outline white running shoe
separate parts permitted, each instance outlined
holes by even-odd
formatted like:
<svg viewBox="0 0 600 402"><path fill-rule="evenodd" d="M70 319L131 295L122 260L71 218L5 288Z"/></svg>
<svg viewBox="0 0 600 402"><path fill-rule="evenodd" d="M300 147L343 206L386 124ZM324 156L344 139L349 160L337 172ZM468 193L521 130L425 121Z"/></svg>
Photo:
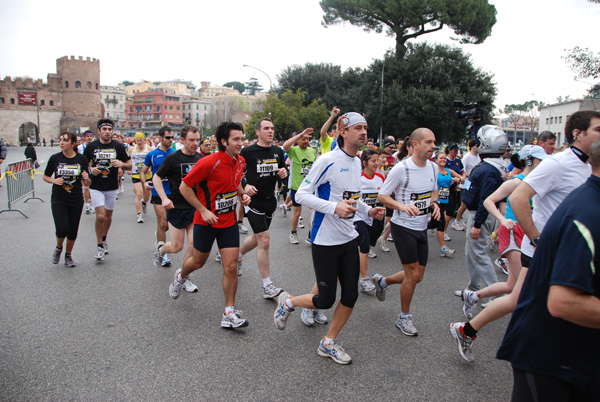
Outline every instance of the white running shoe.
<svg viewBox="0 0 600 402"><path fill-rule="evenodd" d="M369 250L368 257L371 258L376 258L377 256L377 255L373 250L371 247Z"/></svg>
<svg viewBox="0 0 600 402"><path fill-rule="evenodd" d="M184 287L187 292L190 293L198 292L198 287L194 284L191 281L189 277L184 278L186 279L184 283Z"/></svg>
<svg viewBox="0 0 600 402"><path fill-rule="evenodd" d="M180 274L181 270L182 269L178 269L175 273L174 278L172 282L169 287L169 294L171 298L176 299L179 297L181 291L185 284L181 282L177 279Z"/></svg>
<svg viewBox="0 0 600 402"><path fill-rule="evenodd" d="M444 232L444 241L450 241L452 240L448 234L446 233L448 232Z"/></svg>
<svg viewBox="0 0 600 402"><path fill-rule="evenodd" d="M163 263L165 254L161 252L161 248L164 244L164 243L165 242L161 241L157 243L156 249L153 255L153 265L158 268L159 266L160 268Z"/></svg>
<svg viewBox="0 0 600 402"><path fill-rule="evenodd" d="M144 221L141 213L139 214L137 214L137 223L143 223Z"/></svg>
<svg viewBox="0 0 600 402"><path fill-rule="evenodd" d="M301 319L304 324L308 326L313 326L315 322L314 317L314 309L302 308L301 317Z"/></svg>
<svg viewBox="0 0 600 402"><path fill-rule="evenodd" d="M283 211L282 212L283 216L287 216L288 209L287 208L285 204L280 204L279 208Z"/></svg>
<svg viewBox="0 0 600 402"><path fill-rule="evenodd" d="M477 338L475 337L472 338L464 334L464 330L465 322L455 322L450 324L450 331L453 337L457 342L458 346L458 350L461 356L465 361L470 362L474 362L474 354L472 350L472 342Z"/></svg>
<svg viewBox="0 0 600 402"><path fill-rule="evenodd" d="M455 252L456 251L447 247L448 246L443 246L441 249L441 256L443 257L447 257L453 255Z"/></svg>
<svg viewBox="0 0 600 402"><path fill-rule="evenodd" d="M389 252L390 250L388 246L387 247L387 242L382 238L384 237L379 237L377 241L381 250L385 252Z"/></svg>
<svg viewBox="0 0 600 402"><path fill-rule="evenodd" d="M240 233L243 234L247 234L248 232L248 230L243 223L244 222L238 222L238 228Z"/></svg>
<svg viewBox="0 0 600 402"><path fill-rule="evenodd" d="M105 254L109 254L109 250L108 245L106 240L105 240L101 243L103 244L104 252Z"/></svg>
<svg viewBox="0 0 600 402"><path fill-rule="evenodd" d="M290 294L286 292L279 293L278 302L278 306L274 313L274 322L277 328L281 330L285 329L286 327L287 320L289 316L294 309L288 307L285 303Z"/></svg>
<svg viewBox="0 0 600 402"><path fill-rule="evenodd" d="M390 288L388 287L385 288L381 287L380 282L383 277L382 275L376 273L372 275L371 280L373 284L375 287L376 292L376 296L379 301L385 301L387 290Z"/></svg>
<svg viewBox="0 0 600 402"><path fill-rule="evenodd" d="M408 336L417 336L418 332L412 321L412 314L408 314L403 317L401 319L401 315L399 315L395 325L404 334Z"/></svg>
<svg viewBox="0 0 600 402"><path fill-rule="evenodd" d="M147 213L147 203L143 202L142 203L142 212L145 216Z"/></svg>
<svg viewBox="0 0 600 402"><path fill-rule="evenodd" d="M217 251L215 257L215 261L221 263L222 263L222 258L220 252Z"/></svg>
<svg viewBox="0 0 600 402"><path fill-rule="evenodd" d="M163 260L161 266L163 267L167 267L171 266L171 262L166 253L165 253L163 257Z"/></svg>
<svg viewBox="0 0 600 402"><path fill-rule="evenodd" d="M292 244L298 244L299 242L296 233L290 233L289 238L289 242Z"/></svg>
<svg viewBox="0 0 600 402"><path fill-rule="evenodd" d="M99 247L98 245L97 250L94 259L97 261L102 261L104 260L105 250L103 247Z"/></svg>
<svg viewBox="0 0 600 402"><path fill-rule="evenodd" d="M318 354L324 357L328 357L335 361L336 363L344 365L349 364L353 361L348 354L344 350L341 346L337 344L333 341L327 345L324 344L325 339L321 339L318 349Z"/></svg>
<svg viewBox="0 0 600 402"><path fill-rule="evenodd" d="M315 309L313 314L315 323L323 325L328 323L328 319L326 315L323 313L321 309Z"/></svg>
<svg viewBox="0 0 600 402"><path fill-rule="evenodd" d="M462 293L461 299L463 300L463 312L466 318L470 320L473 316L473 309L478 301L474 300L474 296L476 295L476 292L468 289L464 289Z"/></svg>
<svg viewBox="0 0 600 402"><path fill-rule="evenodd" d="M270 282L267 286L263 288L264 293L263 296L266 299L272 299L279 295L283 290L282 288L276 288L272 282Z"/></svg>
<svg viewBox="0 0 600 402"><path fill-rule="evenodd" d="M495 260L495 265L501 269L505 275L508 275L509 274L508 267L508 262L507 258L499 257L501 258L499 258Z"/></svg>
<svg viewBox="0 0 600 402"><path fill-rule="evenodd" d="M237 263L237 276L240 277L241 277L243 272L242 273L243 259L239 259Z"/></svg>
<svg viewBox="0 0 600 402"><path fill-rule="evenodd" d="M368 292L372 291L376 289L375 285L373 284L370 278L361 278L359 282L360 284L360 290L363 292Z"/></svg>
<svg viewBox="0 0 600 402"><path fill-rule="evenodd" d="M60 260L61 252L62 254L62 249L59 249L55 247L51 260L52 263L54 264L58 264Z"/></svg>
<svg viewBox="0 0 600 402"><path fill-rule="evenodd" d="M225 315L222 316L221 325L222 328L239 328L248 326L248 320L241 318L242 312L238 310L234 310Z"/></svg>
<svg viewBox="0 0 600 402"><path fill-rule="evenodd" d="M65 258L65 265L70 268L76 267L77 264L76 263L73 259L71 255L67 255L66 253L64 260Z"/></svg>
<svg viewBox="0 0 600 402"><path fill-rule="evenodd" d="M466 228L464 224L460 222L455 219L451 226L454 230L460 231L464 231Z"/></svg>

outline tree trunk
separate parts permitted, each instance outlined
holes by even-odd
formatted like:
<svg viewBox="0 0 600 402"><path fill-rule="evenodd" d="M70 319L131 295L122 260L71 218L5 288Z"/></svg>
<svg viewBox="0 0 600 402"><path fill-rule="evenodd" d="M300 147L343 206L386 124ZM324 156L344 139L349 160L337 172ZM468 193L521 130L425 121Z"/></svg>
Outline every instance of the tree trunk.
<svg viewBox="0 0 600 402"><path fill-rule="evenodd" d="M397 60L402 60L406 54L407 50L407 48L405 44L406 40L402 37L400 35L396 34L396 49L395 56Z"/></svg>

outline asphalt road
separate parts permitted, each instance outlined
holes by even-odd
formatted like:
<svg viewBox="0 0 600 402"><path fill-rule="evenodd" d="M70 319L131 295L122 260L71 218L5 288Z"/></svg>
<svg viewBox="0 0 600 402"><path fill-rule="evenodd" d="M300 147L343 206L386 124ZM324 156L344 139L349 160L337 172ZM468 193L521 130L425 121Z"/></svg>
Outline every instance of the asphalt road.
<svg viewBox="0 0 600 402"><path fill-rule="evenodd" d="M211 258L204 268L191 274L201 291L172 300L167 292L175 270L182 265L182 255L173 255L171 268L154 268L152 258L156 220L150 207L143 224L137 224L130 177L125 181L126 192L119 197L108 239L110 253L101 264L92 260L95 250L94 215L83 215L73 255L79 266L72 269L49 263L55 243L54 228L50 210L50 186L37 174L35 180L36 195L44 200L19 201L14 207L29 216L28 220L16 212L0 213L0 401L56 400L115 401L210 400L354 400L509 401L513 379L509 363L494 358L508 322L508 316L483 328L474 344L475 363L462 361L448 329L451 321L464 321L460 301L452 292L467 285L468 277L464 254L464 232L448 231L453 240L447 244L458 252L448 259L439 256L436 238L430 233L430 256L424 280L416 289L411 310L420 335L408 338L393 326L400 311L399 286L389 292L385 302L379 302L374 295L361 293L350 320L338 338L354 361L345 367L317 355L317 347L327 328L323 326L307 327L300 321L300 310L293 313L284 332L277 329L272 321L276 302L264 300L254 250L245 257L243 277L239 281L236 306L251 323L242 330L223 330L219 322L224 307L221 265ZM307 293L315 282L309 245L288 243L289 219L277 213L271 227L271 279L292 294ZM377 250L378 258L370 260L369 273L392 274L401 268L393 245L390 254ZM60 149L37 148L42 171L49 156ZM23 159L23 148L10 148L7 162ZM0 189L0 208L7 205L6 185ZM299 237L304 240L306 229L300 229ZM507 280L504 274L498 273L499 280Z"/></svg>

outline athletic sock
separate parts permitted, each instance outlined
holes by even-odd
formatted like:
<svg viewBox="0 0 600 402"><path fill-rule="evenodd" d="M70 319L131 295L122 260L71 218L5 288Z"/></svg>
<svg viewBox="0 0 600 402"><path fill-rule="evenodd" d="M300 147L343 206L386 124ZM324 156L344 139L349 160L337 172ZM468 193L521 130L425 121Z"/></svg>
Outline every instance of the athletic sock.
<svg viewBox="0 0 600 402"><path fill-rule="evenodd" d="M287 307L291 309L292 308L294 308L293 304L291 299L293 298L291 296L287 298L284 303Z"/></svg>
<svg viewBox="0 0 600 402"><path fill-rule="evenodd" d="M62 247L60 247L56 246L56 249L61 250L64 248Z"/></svg>
<svg viewBox="0 0 600 402"><path fill-rule="evenodd" d="M182 284L185 283L186 278L184 278L181 276L181 272L179 272L177 276L177 281Z"/></svg>
<svg viewBox="0 0 600 402"><path fill-rule="evenodd" d="M407 313L401 312L400 318L407 318L407 316L410 316L410 313Z"/></svg>
<svg viewBox="0 0 600 402"><path fill-rule="evenodd" d="M270 277L269 277L262 279L263 283L263 288L266 288L269 283L271 283Z"/></svg>
<svg viewBox="0 0 600 402"><path fill-rule="evenodd" d="M297 234L297 231L293 231L295 230L291 231L292 234Z"/></svg>
<svg viewBox="0 0 600 402"><path fill-rule="evenodd" d="M102 240L103 242L106 241L107 236L102 236Z"/></svg>
<svg viewBox="0 0 600 402"><path fill-rule="evenodd" d="M334 343L335 339L329 338L325 336L324 338L324 342L323 342L325 346L326 346L330 345Z"/></svg>
<svg viewBox="0 0 600 402"><path fill-rule="evenodd" d="M234 311L234 306L227 306L226 308L225 306L225 311L224 315L228 315L229 313Z"/></svg>
<svg viewBox="0 0 600 402"><path fill-rule="evenodd" d="M470 322L466 322L464 327L463 329L463 333L467 336L474 338L476 337L477 330L476 330L471 326Z"/></svg>
<svg viewBox="0 0 600 402"><path fill-rule="evenodd" d="M103 244L101 243L97 245L98 247L103 248Z"/></svg>
<svg viewBox="0 0 600 402"><path fill-rule="evenodd" d="M239 253L238 257L238 261L242 261L244 257L244 254L240 253Z"/></svg>
<svg viewBox="0 0 600 402"><path fill-rule="evenodd" d="M384 289L388 287L387 283L386 282L385 277L383 277L380 281L379 283L382 288L384 288Z"/></svg>

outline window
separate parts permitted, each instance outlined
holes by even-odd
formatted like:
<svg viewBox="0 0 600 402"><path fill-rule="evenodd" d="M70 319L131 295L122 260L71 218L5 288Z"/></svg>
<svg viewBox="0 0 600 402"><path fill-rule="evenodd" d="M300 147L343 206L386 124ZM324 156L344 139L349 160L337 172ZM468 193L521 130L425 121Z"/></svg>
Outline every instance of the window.
<svg viewBox="0 0 600 402"><path fill-rule="evenodd" d="M180 110L180 107L178 106L177 105L176 110Z"/></svg>
<svg viewBox="0 0 600 402"><path fill-rule="evenodd" d="M157 112L160 112L160 106L157 106L156 109Z"/></svg>
<svg viewBox="0 0 600 402"><path fill-rule="evenodd" d="M45 104L45 100L40 100L40 106L44 106Z"/></svg>
<svg viewBox="0 0 600 402"><path fill-rule="evenodd" d="M207 106L205 104L204 106L204 110L207 110Z"/></svg>
<svg viewBox="0 0 600 402"><path fill-rule="evenodd" d="M96 90L100 89L99 88L99 86L97 82L95 85Z"/></svg>
<svg viewBox="0 0 600 402"><path fill-rule="evenodd" d="M11 98L10 100L10 104L15 104L15 102L14 98Z"/></svg>
<svg viewBox="0 0 600 402"><path fill-rule="evenodd" d="M546 118L546 123L548 126L549 122L549 118Z"/></svg>
<svg viewBox="0 0 600 402"><path fill-rule="evenodd" d="M166 115L165 113L165 119L169 118L168 117L167 113Z"/></svg>
<svg viewBox="0 0 600 402"><path fill-rule="evenodd" d="M52 100L49 101L50 106L54 106L54 101Z"/></svg>
<svg viewBox="0 0 600 402"><path fill-rule="evenodd" d="M5 101L4 97L0 97L0 104L4 104L5 102Z"/></svg>
<svg viewBox="0 0 600 402"><path fill-rule="evenodd" d="M173 110L173 106L171 104L169 107L169 110Z"/></svg>
<svg viewBox="0 0 600 402"><path fill-rule="evenodd" d="M75 88L81 88L81 83L80 81L76 81L75 84Z"/></svg>
<svg viewBox="0 0 600 402"><path fill-rule="evenodd" d="M91 82L87 82L86 85L87 89L91 89L92 88L92 84Z"/></svg>
<svg viewBox="0 0 600 402"><path fill-rule="evenodd" d="M133 112L133 108L134 107L130 106L130 112Z"/></svg>
<svg viewBox="0 0 600 402"><path fill-rule="evenodd" d="M69 88L69 82L67 81L65 81L65 88Z"/></svg>
<svg viewBox="0 0 600 402"><path fill-rule="evenodd" d="M151 97L146 97L146 102L152 102L153 100L153 98Z"/></svg>
<svg viewBox="0 0 600 402"><path fill-rule="evenodd" d="M562 123L562 116L559 116L559 123Z"/></svg>

